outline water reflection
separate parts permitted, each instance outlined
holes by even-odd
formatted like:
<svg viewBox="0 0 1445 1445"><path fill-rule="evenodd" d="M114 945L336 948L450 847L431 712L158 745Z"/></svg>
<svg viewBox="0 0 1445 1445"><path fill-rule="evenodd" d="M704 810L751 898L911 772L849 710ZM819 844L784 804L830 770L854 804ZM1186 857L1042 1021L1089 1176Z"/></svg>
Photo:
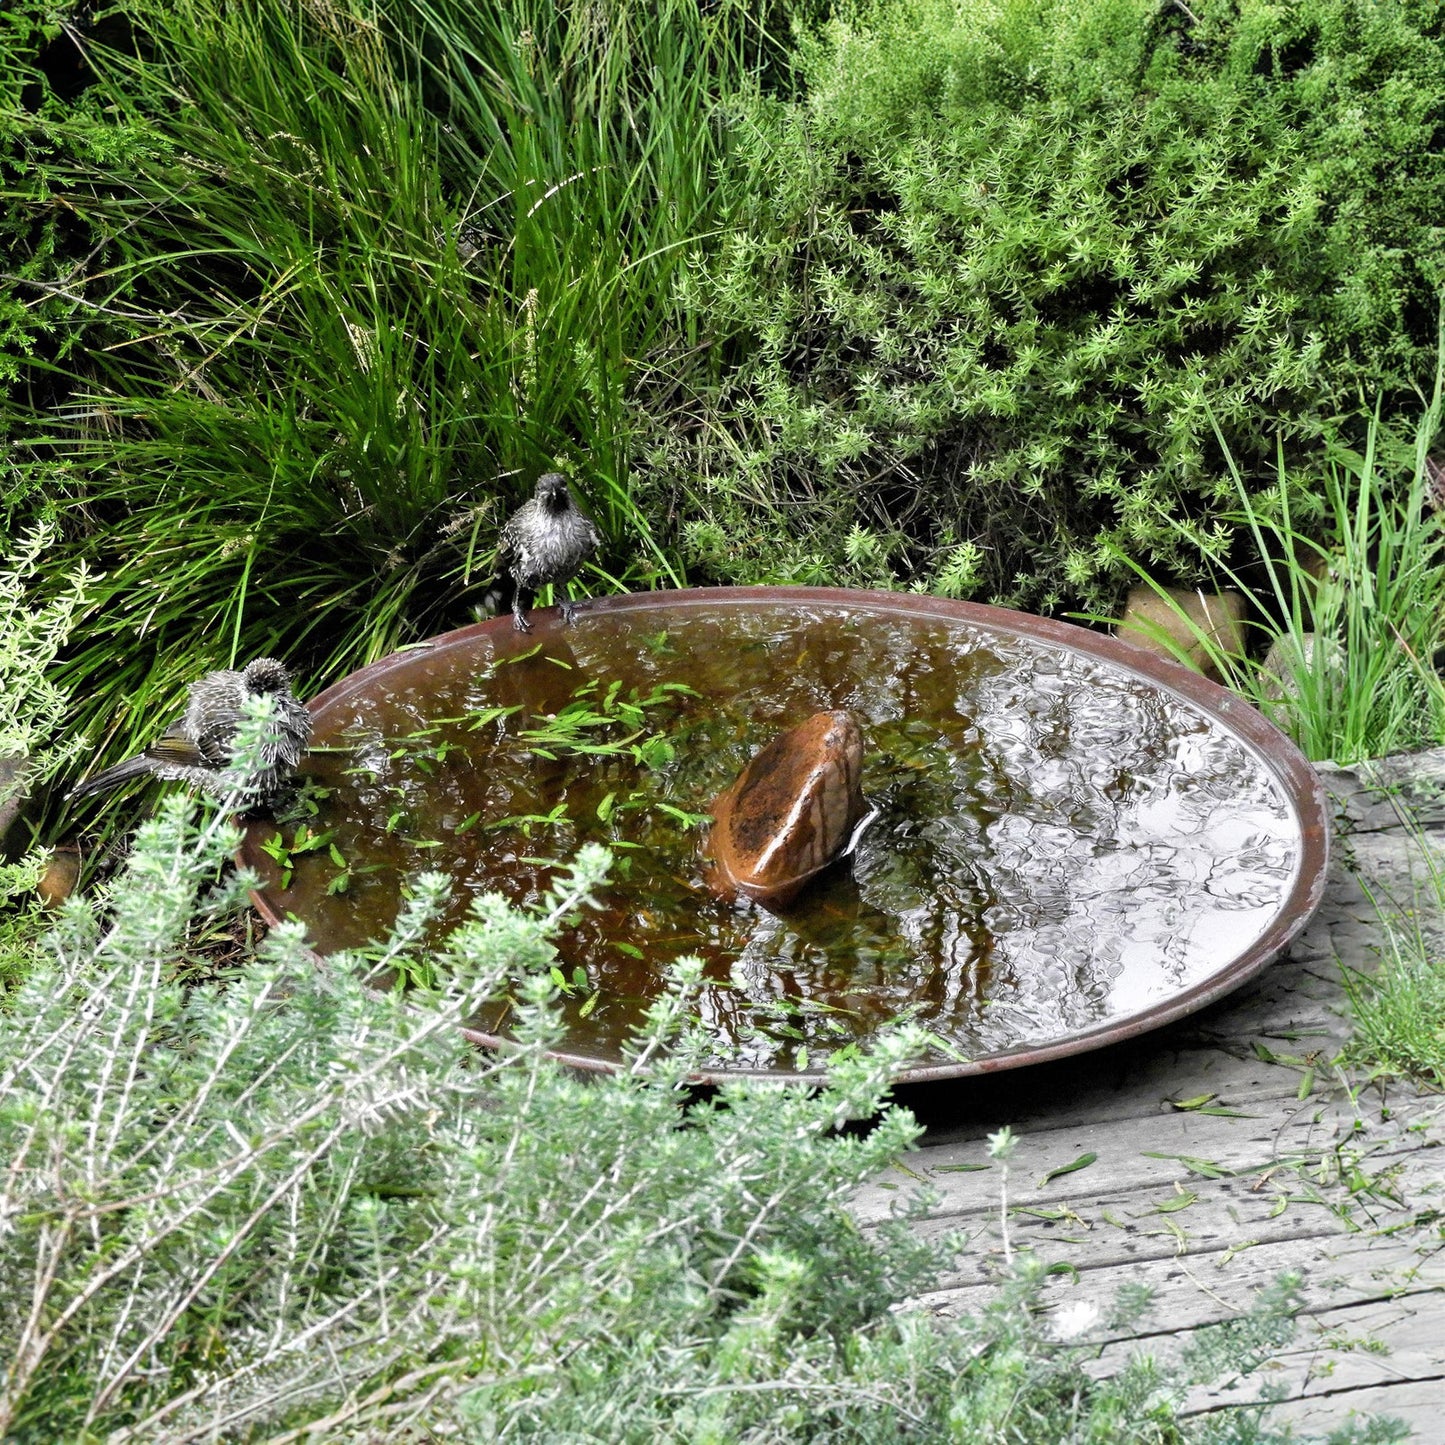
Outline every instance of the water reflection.
<svg viewBox="0 0 1445 1445"><path fill-rule="evenodd" d="M353 946L386 932L408 876L440 865L458 880L446 928L482 890L536 902L552 874L537 858L565 858L591 839L618 847L618 873L597 910L559 941L565 973L581 967L588 983L568 1004L574 1049L615 1053L656 991L666 963L686 952L705 959L709 982L699 1006L724 1064L789 1068L804 1047L811 1062L902 1014L917 1018L966 1055L1042 1041L1154 1005L1246 949L1275 917L1296 871L1300 838L1281 788L1250 751L1208 718L1137 677L1061 648L989 634L950 620L857 613L831 607L659 606L642 614L598 613L544 645L508 634L399 661L378 688L332 707L317 741L354 743L352 754L319 758L317 770L334 790L321 818L352 870L346 892L334 892L338 867L326 852L297 855L291 886L274 901L304 920L318 948ZM821 710L849 708L865 734L864 791L880 812L850 863L828 870L782 916L715 900L701 884L697 830L687 827L771 736ZM629 698L647 703L634 740L664 739L642 762L623 749L583 753L548 741L569 711L625 707ZM579 733L584 744L627 738L631 724L620 714L614 727Z"/></svg>

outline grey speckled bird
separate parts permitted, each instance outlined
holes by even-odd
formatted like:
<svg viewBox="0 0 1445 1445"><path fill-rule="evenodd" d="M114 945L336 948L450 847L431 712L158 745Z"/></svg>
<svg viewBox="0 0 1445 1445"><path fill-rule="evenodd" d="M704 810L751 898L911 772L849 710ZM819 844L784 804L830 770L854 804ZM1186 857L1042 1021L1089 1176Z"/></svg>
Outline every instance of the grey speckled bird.
<svg viewBox="0 0 1445 1445"><path fill-rule="evenodd" d="M515 586L511 609L516 630L530 631L527 616L535 590L546 584L564 584L574 577L590 554L600 545L601 538L594 524L575 506L562 474L548 473L539 478L533 498L523 505L502 527L498 556ZM563 623L570 624L575 618L575 604L569 599L558 604Z"/></svg>
<svg viewBox="0 0 1445 1445"><path fill-rule="evenodd" d="M247 697L270 695L275 709L275 727L260 748L262 767L251 796L254 806L274 799L291 776L306 749L311 735L311 715L293 693L289 671L276 659L257 658L240 671L216 670L190 685L185 713L158 741L138 755L106 769L78 785L69 796L73 799L104 791L145 773L162 780L181 781L221 798L230 795L224 771L234 758L235 739Z"/></svg>

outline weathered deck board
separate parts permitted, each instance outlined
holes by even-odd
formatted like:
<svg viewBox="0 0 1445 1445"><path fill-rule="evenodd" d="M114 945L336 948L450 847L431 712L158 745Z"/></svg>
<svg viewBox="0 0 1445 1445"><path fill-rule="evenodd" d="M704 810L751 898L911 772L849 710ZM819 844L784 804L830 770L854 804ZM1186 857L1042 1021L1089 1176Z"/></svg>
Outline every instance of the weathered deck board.
<svg viewBox="0 0 1445 1445"><path fill-rule="evenodd" d="M1004 1171L987 1153L987 1135L1007 1124L1022 1138L1008 1172L1009 1246L1071 1269L1050 1277L1045 1302L1090 1300L1106 1307L1124 1284L1146 1284L1154 1291L1153 1309L1136 1323L1095 1334L1104 1371L1133 1351L1176 1352L1194 1330L1246 1313L1257 1293L1287 1271L1301 1276L1304 1303L1295 1340L1262 1374L1239 1388L1197 1392L1188 1408L1208 1412L1255 1399L1262 1378L1286 1392L1281 1414L1305 1432L1328 1433L1355 1414L1390 1413L1412 1424L1426 1445L1445 1441L1445 1102L1401 1083L1363 1086L1329 1066L1351 1027L1341 968L1369 970L1384 940L1376 904L1429 913L1429 872L1445 842L1445 749L1376 767L1373 774L1327 773L1342 825L1325 904L1287 956L1229 999L1177 1025L1080 1059L899 1094L928 1128L920 1147L858 1193L854 1206L863 1223L877 1224L923 1193L914 1229L929 1238L956 1232L968 1241L953 1270L920 1304L942 1314L975 1308L991 1292L1005 1257L998 1198ZM1205 1094L1216 1113L1174 1107ZM1050 1179L1049 1174L1090 1153L1088 1166Z"/></svg>
<svg viewBox="0 0 1445 1445"><path fill-rule="evenodd" d="M1436 1445L1441 1438L1445 1417L1441 1402L1445 1394L1445 1376L1425 1381L1398 1382L1361 1389L1342 1390L1303 1398L1286 1399L1279 1408L1278 1419L1292 1423L1299 1432L1308 1436L1323 1435L1358 1417L1385 1416L1402 1420L1414 1430L1413 1438L1423 1445Z"/></svg>
<svg viewBox="0 0 1445 1445"><path fill-rule="evenodd" d="M1349 1228L1336 1210L1349 1210L1348 1218L1362 1231L1412 1228L1428 1211L1445 1206L1434 1166L1415 1163L1382 1182L1412 1199L1413 1208L1401 1209L1391 1199L1353 1199L1339 1189L1291 1189L1287 1180L1278 1180L1279 1187L1256 1191L1245 1181L1190 1181L1181 1188L1134 1195L1123 1193L1041 1207L1036 1214L1011 1209L1009 1232L1013 1249L1030 1248L1047 1262L1085 1271L1233 1251L1218 1267L1222 1269L1251 1249L1274 1242L1303 1239L1334 1240ZM948 1289L992 1280L1004 1252L996 1205L964 1216L933 1217L915 1224L917 1234L935 1238L960 1230L969 1241L968 1251L940 1283Z"/></svg>
<svg viewBox="0 0 1445 1445"><path fill-rule="evenodd" d="M1439 1347L1445 1338L1445 1292L1438 1289L1400 1299L1369 1301L1321 1312L1306 1319L1295 1344L1279 1354L1267 1374L1233 1388L1213 1387L1196 1391L1186 1408L1201 1410L1258 1398L1262 1384L1284 1385L1295 1399L1312 1399L1445 1378ZM1182 1333L1167 1338L1182 1342Z"/></svg>
<svg viewBox="0 0 1445 1445"><path fill-rule="evenodd" d="M1244 1117L1230 1118L1169 1108L1150 1117L1126 1117L1115 1122L1029 1130L1009 1172L1011 1205L1039 1207L1097 1198L1167 1193L1174 1182L1207 1183L1208 1165L1232 1178L1262 1172L1285 1161L1314 1161L1346 1139L1352 1152L1366 1157L1422 1144L1409 1130L1414 1115L1374 1121L1356 1130L1353 1111L1332 1100L1302 1104L1292 1095L1230 1101ZM938 1217L996 1206L1001 1168L989 1163L985 1138L925 1149L900 1161L898 1175L876 1180L857 1196L855 1208L865 1221L889 1214L893 1196L905 1185L927 1182L939 1197L930 1213ZM1092 1153L1094 1163L1051 1180L1046 1177ZM980 1198L982 1184L990 1197L986 1206Z"/></svg>
<svg viewBox="0 0 1445 1445"><path fill-rule="evenodd" d="M1434 1414L1426 1431L1423 1409L1415 1423L1422 1440L1434 1445L1445 1432L1445 1367L1441 1364L1440 1341L1445 1338L1445 1291L1438 1290L1400 1300L1374 1301L1318 1314L1305 1320L1297 1344L1280 1352L1264 1371L1247 1379L1194 1390L1185 1401L1184 1413L1194 1415L1237 1408L1260 1400L1264 1387L1285 1391L1291 1420L1309 1419L1314 1430L1337 1427L1349 1412L1387 1414L1409 1418L1411 1400L1423 1405L1433 1394ZM1103 1374L1119 1367L1127 1353L1140 1352L1139 1344L1107 1346L1090 1370ZM1162 1354L1166 1348L1181 1349L1189 1332L1181 1331L1148 1342L1146 1351Z"/></svg>
<svg viewBox="0 0 1445 1445"><path fill-rule="evenodd" d="M1059 1301L1087 1300L1106 1306L1123 1283L1150 1285L1155 1294L1150 1309L1139 1321L1123 1329L1102 1328L1094 1337L1100 1341L1148 1341L1176 1334L1179 1320L1187 1320L1193 1328L1225 1321L1248 1312L1257 1294L1287 1272L1300 1272L1305 1302L1301 1316L1313 1316L1341 1306L1404 1298L1445 1288L1445 1248L1375 1239L1364 1240L1331 1232L1266 1241L1219 1264L1221 1252L1153 1255L1135 1260L1085 1262L1076 1279L1058 1278L1053 1289ZM939 1314L967 1313L979 1307L993 1292L993 1284L977 1283L930 1293L922 1302Z"/></svg>

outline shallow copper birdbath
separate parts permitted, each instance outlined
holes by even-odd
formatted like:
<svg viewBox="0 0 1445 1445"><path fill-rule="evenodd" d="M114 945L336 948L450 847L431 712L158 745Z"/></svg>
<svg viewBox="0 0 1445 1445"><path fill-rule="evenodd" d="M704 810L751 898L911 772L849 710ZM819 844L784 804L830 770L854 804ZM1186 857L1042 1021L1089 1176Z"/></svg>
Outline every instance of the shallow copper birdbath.
<svg viewBox="0 0 1445 1445"><path fill-rule="evenodd" d="M928 596L813 588L735 588L625 595L584 603L570 629L549 609L533 612L534 633L520 637L504 617L445 634L361 668L312 701L316 743L348 750L314 755L306 769L333 790L313 828L330 830L337 845L296 855L290 878L261 847L275 828L252 824L241 857L262 879L253 899L267 921L299 917L319 954L386 933L410 875L435 868L454 875L454 925L478 892L497 890L523 906L540 899L555 868L589 838L612 844L620 864L600 904L557 940L567 1040L556 1056L580 1069L612 1069L671 957L695 953L706 965L700 1016L719 1041L704 1080L748 1075L817 1081L832 1050L867 1041L890 1017L914 1015L938 1044L901 1082L944 1079L1040 1063L1130 1039L1206 1006L1255 977L1302 929L1323 895L1329 848L1325 795L1314 769L1254 708L1190 671L1110 636L1030 615ZM769 738L824 709L848 709L865 730L864 790L879 813L852 857L826 870L788 907L772 913L708 893L702 812ZM558 722L581 711L616 723L579 733L581 751L556 745ZM506 1034L507 1003L464 1030L484 1046Z"/></svg>

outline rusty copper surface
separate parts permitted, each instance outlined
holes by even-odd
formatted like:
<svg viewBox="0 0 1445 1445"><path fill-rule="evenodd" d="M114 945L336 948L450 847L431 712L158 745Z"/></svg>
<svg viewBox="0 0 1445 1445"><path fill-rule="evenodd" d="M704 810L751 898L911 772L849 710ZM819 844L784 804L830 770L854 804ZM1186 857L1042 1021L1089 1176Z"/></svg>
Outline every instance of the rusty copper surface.
<svg viewBox="0 0 1445 1445"><path fill-rule="evenodd" d="M1287 798L1297 821L1301 852L1295 879L1274 920L1251 946L1202 980L1143 1011L1034 1045L1015 1047L961 1061L948 1060L907 1069L895 1077L900 1084L940 1081L1043 1063L1133 1039L1208 1006L1254 978L1295 938L1320 904L1327 879L1330 841L1326 795L1318 774L1296 747L1255 709L1234 694L1173 661L1153 655L1121 639L1056 620L1000 608L916 594L810 587L745 587L626 594L595 599L580 606L576 626L584 627L591 612L644 612L655 606L783 603L847 606L881 617L948 619L1006 637L1035 639L1097 659L1151 682L1218 722L1265 763ZM377 687L392 668L424 651L465 646L477 637L511 628L511 618L502 616L437 636L362 668L322 692L308 704L320 733L328 710L352 694ZM827 1074L824 1069L801 1071L717 1070L700 1074L698 1083L719 1083L743 1074L817 1085ZM586 1071L611 1072L615 1062L560 1049L551 1052L561 1063ZM565 634L554 607L532 613L537 638ZM252 902L270 925L281 921L263 892L252 891ZM460 1032L477 1045L495 1047L502 1040L465 1026ZM254 842L248 833L238 856L242 865L254 864Z"/></svg>

